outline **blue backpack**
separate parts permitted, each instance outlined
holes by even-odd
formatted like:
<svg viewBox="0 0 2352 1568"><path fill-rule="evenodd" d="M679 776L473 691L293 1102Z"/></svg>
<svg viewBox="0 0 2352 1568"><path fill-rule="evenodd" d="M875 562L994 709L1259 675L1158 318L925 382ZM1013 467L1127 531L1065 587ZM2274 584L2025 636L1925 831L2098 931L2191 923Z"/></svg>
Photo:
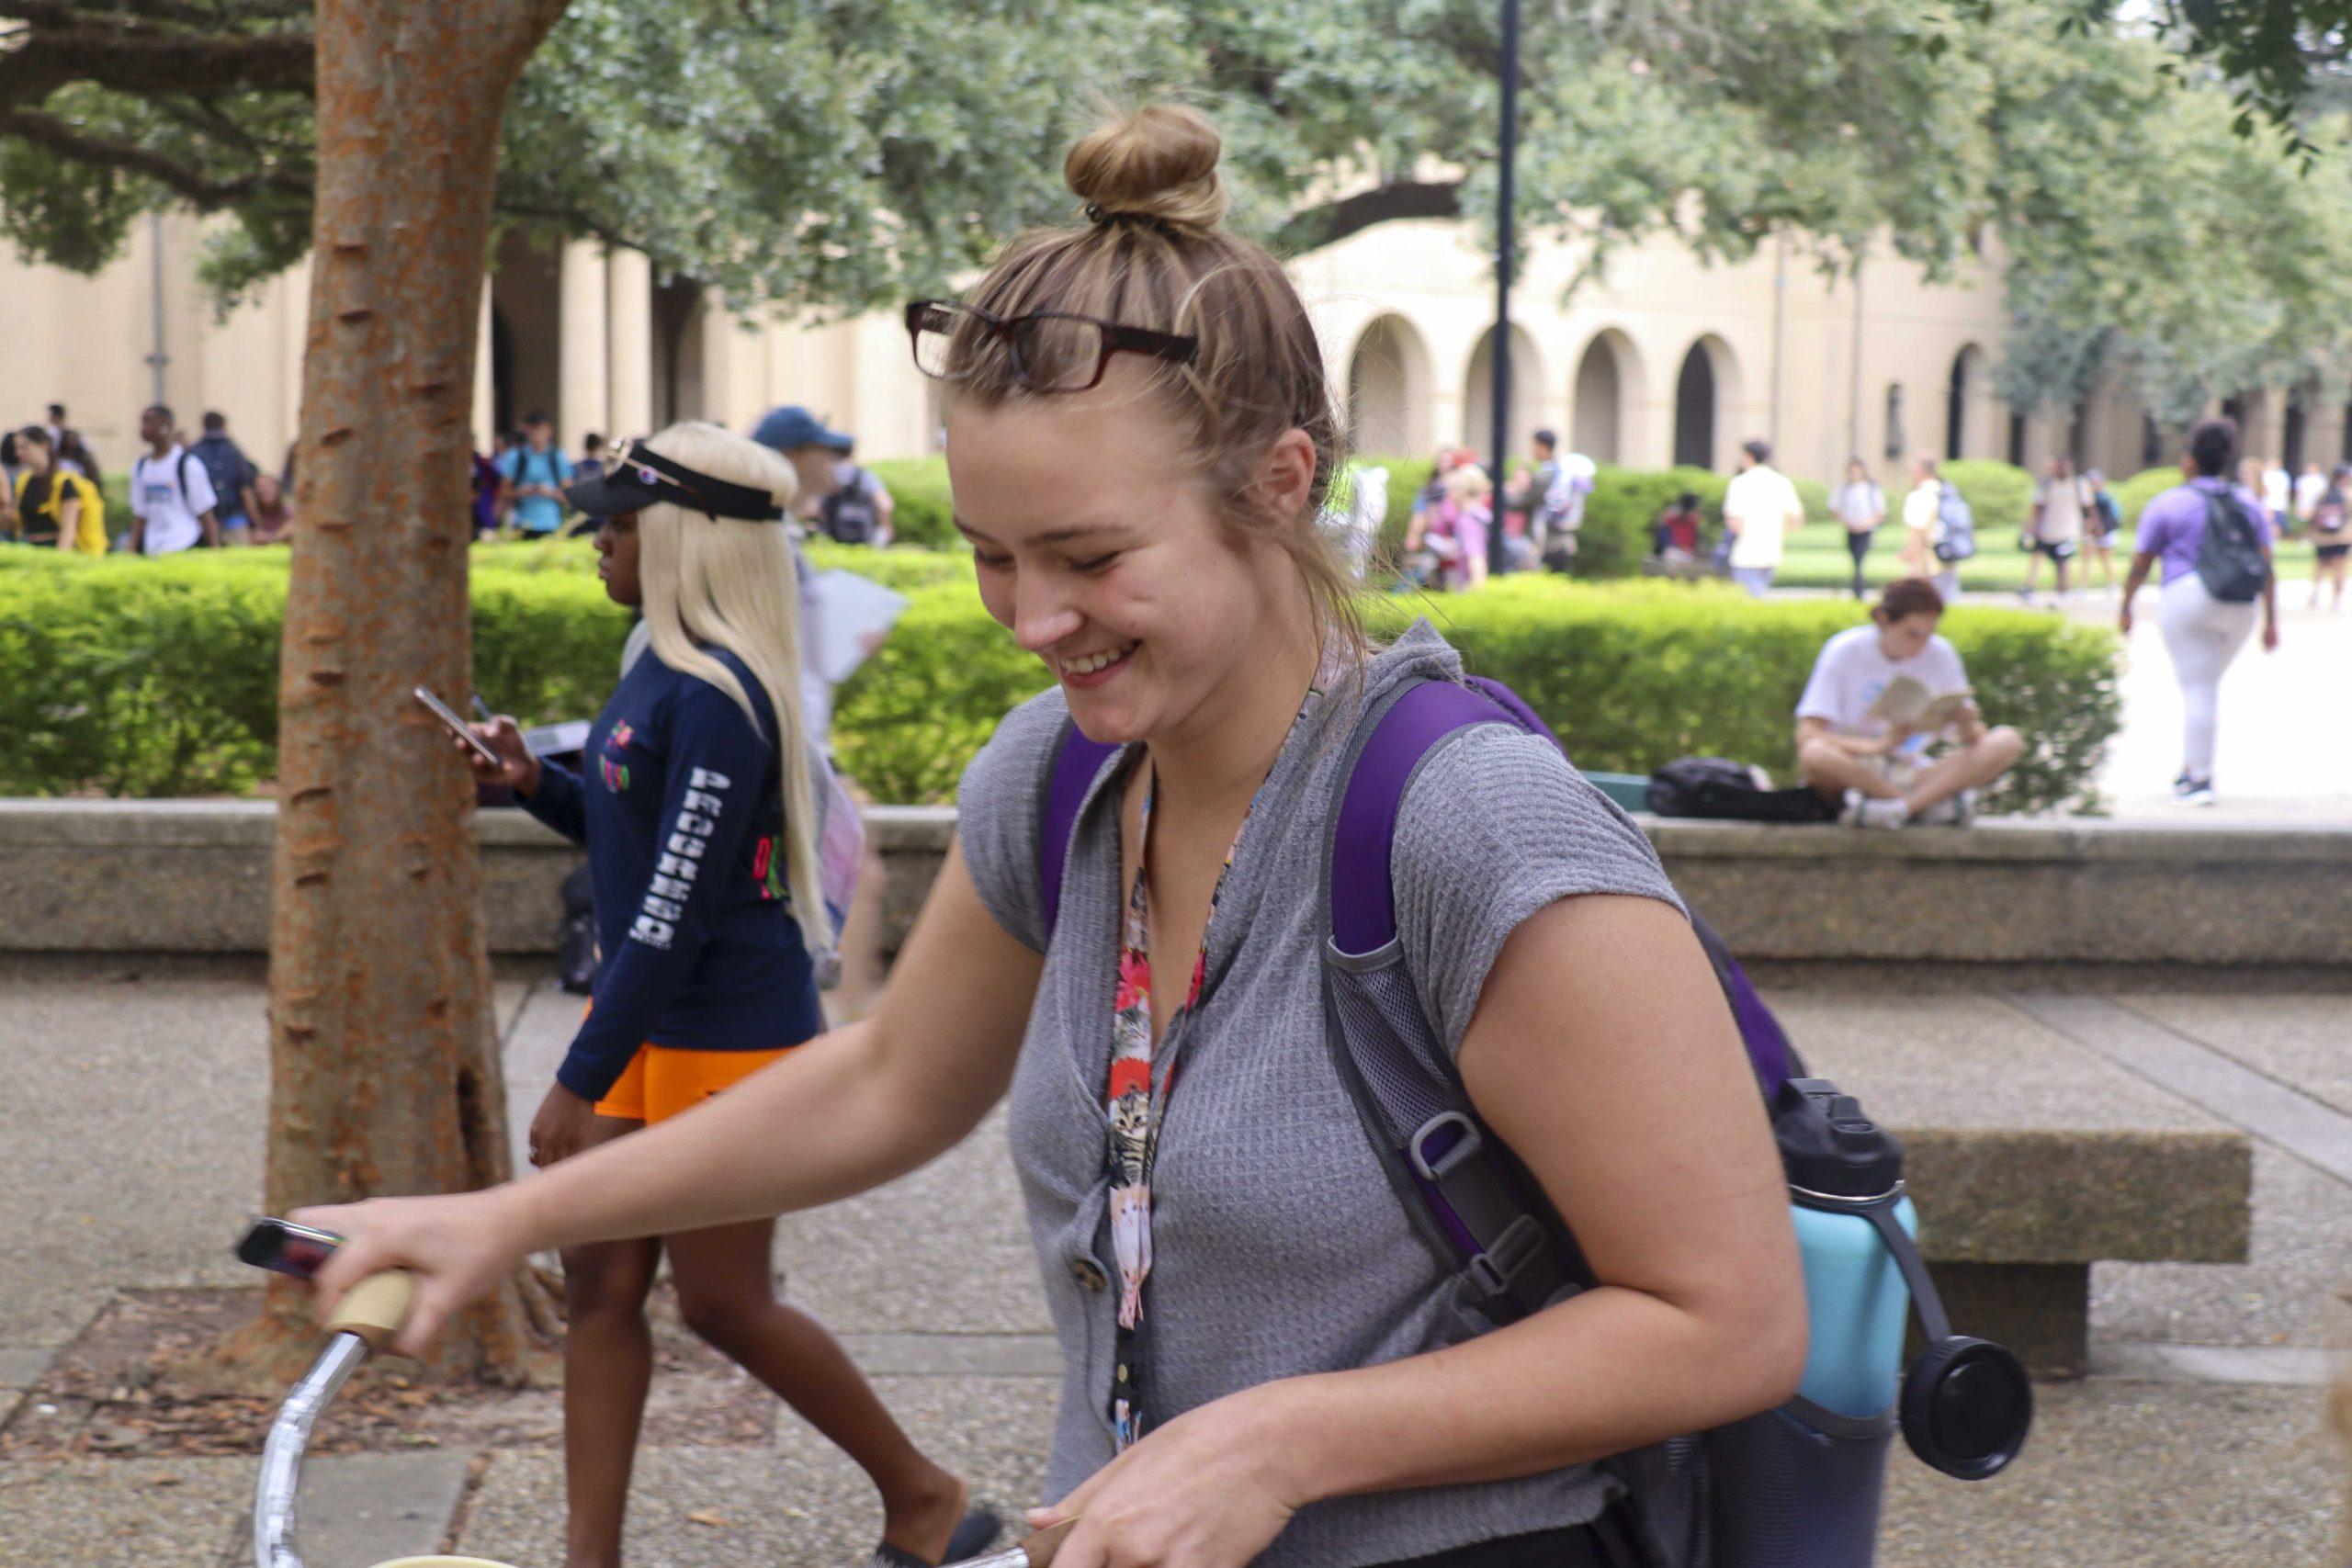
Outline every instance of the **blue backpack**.
<svg viewBox="0 0 2352 1568"><path fill-rule="evenodd" d="M1606 1461L1624 1488L1630 1518L1622 1521L1647 1568L1868 1568L1873 1558L1887 1450L1898 1424L1922 1460L1963 1480L1996 1474L2022 1446L2030 1417L2031 1388L2016 1359L1996 1345L1953 1335L1915 1245L1894 1217L1903 1194L1900 1145L1826 1081L1808 1078L1784 1032L1722 939L1693 913L1692 923L1737 1025L1792 1176L1820 1185L1825 1140L1832 1161L1851 1165L1857 1146L1869 1150L1867 1198L1824 1200L1826 1205L1871 1222L1894 1257L1928 1339L1894 1404L1871 1417L1845 1416L1804 1398L1705 1433L1669 1439ZM1500 682L1404 682L1371 704L1357 722L1325 841L1323 984L1333 1057L1397 1197L1444 1265L1464 1278L1487 1317L1500 1326L1594 1284L1574 1238L1510 1152L1484 1126L1420 1004L1399 945L1391 871L1394 827L1408 786L1425 756L1471 726L1502 721L1560 744L1540 717ZM1040 796L1039 884L1050 946L1071 838L1090 791L1121 748L1091 740L1066 720Z"/></svg>

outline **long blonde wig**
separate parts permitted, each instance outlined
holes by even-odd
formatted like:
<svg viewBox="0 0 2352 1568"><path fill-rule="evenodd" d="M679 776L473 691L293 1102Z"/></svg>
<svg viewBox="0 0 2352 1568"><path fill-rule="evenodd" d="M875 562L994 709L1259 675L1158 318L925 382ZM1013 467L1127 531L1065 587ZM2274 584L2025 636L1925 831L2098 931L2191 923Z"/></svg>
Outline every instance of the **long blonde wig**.
<svg viewBox="0 0 2352 1568"><path fill-rule="evenodd" d="M800 594L795 558L784 524L720 518L666 502L647 507L638 516L641 605L652 655L675 671L702 679L730 696L760 729L757 709L732 671L708 649L732 651L761 682L775 715L787 886L805 944L813 955L830 949L835 941L820 882L811 755L800 693L801 656ZM782 455L707 422L673 424L641 445L715 479L770 492L787 512L797 489L794 468Z"/></svg>

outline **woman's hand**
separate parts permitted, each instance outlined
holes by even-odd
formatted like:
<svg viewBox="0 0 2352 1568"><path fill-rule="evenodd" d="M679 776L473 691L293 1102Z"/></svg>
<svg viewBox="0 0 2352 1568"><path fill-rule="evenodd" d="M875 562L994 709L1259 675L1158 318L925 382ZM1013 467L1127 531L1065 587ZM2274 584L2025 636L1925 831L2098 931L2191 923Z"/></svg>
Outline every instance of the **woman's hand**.
<svg viewBox="0 0 2352 1568"><path fill-rule="evenodd" d="M2275 617L2266 617L2262 629L2262 647L2266 652L2273 652L2278 648L2280 640L2279 627Z"/></svg>
<svg viewBox="0 0 2352 1568"><path fill-rule="evenodd" d="M534 1166L546 1167L576 1154L584 1146L595 1117L594 1103L558 1082L550 1087L533 1120L528 1134L529 1159Z"/></svg>
<svg viewBox="0 0 2352 1568"><path fill-rule="evenodd" d="M1275 1539L1309 1495L1291 1472L1297 1445L1285 1438L1275 1417L1282 1398L1281 1384L1268 1384L1237 1393L1190 1412L1152 1431L1055 1506L1029 1512L1029 1528L1039 1530L1076 1517L1080 1522L1055 1557L1056 1568L1245 1568Z"/></svg>
<svg viewBox="0 0 2352 1568"><path fill-rule="evenodd" d="M502 714L487 724L472 723L468 728L500 758L495 763L487 761L462 740L452 736L453 742L481 784L508 786L526 797L535 793L540 778L539 762L529 753L514 719Z"/></svg>
<svg viewBox="0 0 2352 1568"><path fill-rule="evenodd" d="M368 1276L391 1267L406 1267L419 1277L417 1301L393 1348L401 1355L419 1356L451 1317L509 1274L532 1249L512 1184L497 1188L446 1196L373 1200L356 1204L300 1209L288 1216L292 1222L339 1235L344 1240L315 1280L322 1317L347 1290Z"/></svg>

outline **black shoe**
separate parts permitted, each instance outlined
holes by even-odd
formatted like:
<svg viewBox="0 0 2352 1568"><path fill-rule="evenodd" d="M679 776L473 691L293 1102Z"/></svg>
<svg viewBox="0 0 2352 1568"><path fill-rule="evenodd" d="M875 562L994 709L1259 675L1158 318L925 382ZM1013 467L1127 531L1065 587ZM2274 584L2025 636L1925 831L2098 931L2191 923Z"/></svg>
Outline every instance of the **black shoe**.
<svg viewBox="0 0 2352 1568"><path fill-rule="evenodd" d="M952 1563L979 1555L994 1542L1003 1528L1000 1519L991 1510L978 1508L967 1513L953 1533L944 1556L933 1563L887 1542L877 1545L872 1558L872 1568L938 1568L938 1563Z"/></svg>

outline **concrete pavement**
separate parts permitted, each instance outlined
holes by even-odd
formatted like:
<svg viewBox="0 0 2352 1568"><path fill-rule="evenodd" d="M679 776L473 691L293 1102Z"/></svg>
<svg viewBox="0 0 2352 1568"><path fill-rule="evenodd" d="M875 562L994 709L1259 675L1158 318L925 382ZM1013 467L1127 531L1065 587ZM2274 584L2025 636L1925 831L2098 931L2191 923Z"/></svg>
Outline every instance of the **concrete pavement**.
<svg viewBox="0 0 2352 1568"><path fill-rule="evenodd" d="M2352 1337L2334 1293L2352 1256L2352 1185L2286 1148L2258 1145L2252 1254L2245 1265L2100 1265L2094 1276L2094 1377L2044 1389L2035 1444L2011 1475L1969 1488L1895 1456L1883 1556L1889 1568L1951 1565L2331 1563L2344 1464L2322 1429L2323 1378ZM262 991L252 976L184 971L130 981L118 965L63 963L0 978L0 1062L22 1093L0 1150L0 1411L117 1287L244 1283L224 1244L255 1200L264 1096ZM1057 1365L997 1118L965 1145L894 1190L789 1220L780 1229L776 1261L792 1292L842 1333L909 1427L1003 1509L1035 1496ZM847 1565L872 1545L878 1514L861 1475L786 1415L773 1438L647 1450L638 1474L634 1563ZM0 1461L0 1563L68 1562L79 1568L235 1562L253 1476L251 1460ZM531 1565L554 1562L560 1518L560 1458L543 1446L495 1450L475 1473L454 1450L392 1454L330 1497L342 1460L322 1467L310 1516L320 1529L357 1526L317 1561L363 1562L451 1533L462 1549ZM2352 1114L2352 1080L2340 1062L2347 998L2139 995L2092 999L2342 1114ZM2021 1041L2054 1025L1993 998L1804 992L1772 998L1825 1062L1844 1040L1901 1028L1927 1047L1970 1052L2008 1016ZM523 999L508 1038L513 1099L525 1118L578 1016L578 1000L542 988Z"/></svg>

